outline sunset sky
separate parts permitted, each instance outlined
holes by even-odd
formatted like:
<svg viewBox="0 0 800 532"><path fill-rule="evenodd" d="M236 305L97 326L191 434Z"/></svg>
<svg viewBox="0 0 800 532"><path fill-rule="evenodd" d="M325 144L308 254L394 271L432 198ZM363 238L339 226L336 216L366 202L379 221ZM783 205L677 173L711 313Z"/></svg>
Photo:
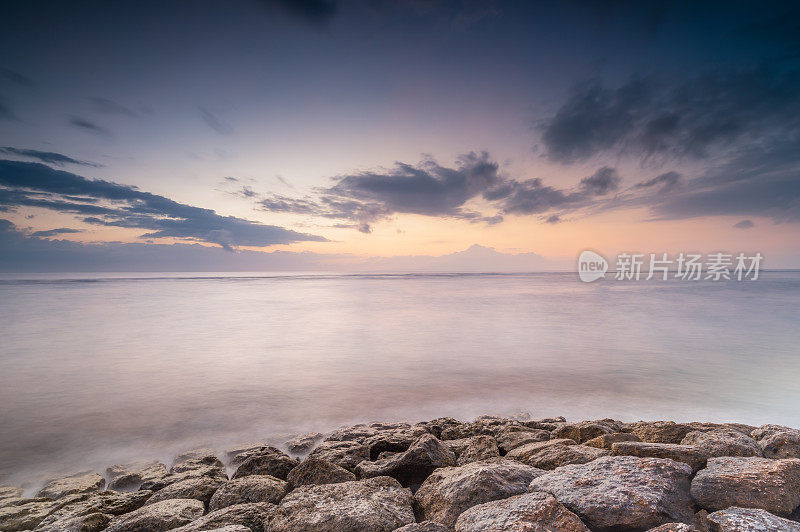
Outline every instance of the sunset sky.
<svg viewBox="0 0 800 532"><path fill-rule="evenodd" d="M620 252L762 252L766 267L800 267L800 17L786 2L567 2L242 0L234 1L8 3L0 23L0 269L36 269L32 264L63 264L90 269L98 257L123 254L132 266L151 248L166 267L191 244L223 257L258 251L301 252L296 257L353 257L451 254L476 244L509 254L532 252L555 261L571 260L586 247L611 255Z"/></svg>

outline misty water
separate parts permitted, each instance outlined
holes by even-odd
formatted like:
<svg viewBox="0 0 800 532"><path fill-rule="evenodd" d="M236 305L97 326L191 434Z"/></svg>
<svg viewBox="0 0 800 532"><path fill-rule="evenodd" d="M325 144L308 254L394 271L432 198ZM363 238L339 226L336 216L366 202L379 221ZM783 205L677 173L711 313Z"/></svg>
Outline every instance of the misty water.
<svg viewBox="0 0 800 532"><path fill-rule="evenodd" d="M295 432L323 431L358 422L401 420L416 421L447 415L467 420L481 414L527 412L536 417L699 420L800 425L800 328L800 272L763 272L759 281L702 282L674 281L581 283L574 274L478 275L293 275L235 274L4 276L0 287L0 482L36 484L43 476L92 469L102 472L110 464L145 458L169 461L176 452L201 445L217 448L261 439L280 444Z"/></svg>

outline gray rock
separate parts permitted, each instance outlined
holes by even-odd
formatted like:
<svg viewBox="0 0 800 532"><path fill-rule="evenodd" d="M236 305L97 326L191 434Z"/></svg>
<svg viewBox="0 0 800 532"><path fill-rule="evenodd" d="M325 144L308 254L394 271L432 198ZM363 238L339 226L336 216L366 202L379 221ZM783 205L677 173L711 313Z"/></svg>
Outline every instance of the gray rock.
<svg viewBox="0 0 800 532"><path fill-rule="evenodd" d="M463 422L448 417L438 418L421 424L426 428L426 430L441 440L446 440L442 436L442 432L446 429L461 426Z"/></svg>
<svg viewBox="0 0 800 532"><path fill-rule="evenodd" d="M552 446L565 445L576 445L576 441L569 439L554 439L546 441L531 443L522 445L513 449L506 454L506 458L510 458L526 462L531 457L535 455L544 449Z"/></svg>
<svg viewBox="0 0 800 532"><path fill-rule="evenodd" d="M59 499L60 507L49 514L39 525L35 530L40 531L69 529L83 522L88 527L94 526L98 523L104 522L103 529L109 520L96 517L85 520L78 519L89 515L100 514L109 518L117 515L121 515L141 508L153 493L144 489L140 491L123 493L112 491L78 494Z"/></svg>
<svg viewBox="0 0 800 532"><path fill-rule="evenodd" d="M455 532L474 532L497 531L522 532L590 532L578 516L568 510L551 495L546 493L538 492L523 494L500 500L474 506L461 513L456 522Z"/></svg>
<svg viewBox="0 0 800 532"><path fill-rule="evenodd" d="M213 477L202 477L188 479L173 483L156 492L147 501L145 505L155 504L168 499L195 499L203 502L204 506L208 506L210 500L213 495L226 482L221 479Z"/></svg>
<svg viewBox="0 0 800 532"><path fill-rule="evenodd" d="M395 479L388 477L377 477L364 480L332 484L302 486L289 493L281 502L275 515L270 521L265 530L273 532L388 532L415 521L412 505L413 498L409 490L401 487Z"/></svg>
<svg viewBox="0 0 800 532"><path fill-rule="evenodd" d="M730 429L716 429L704 432L694 431L687 434L681 442L682 445L692 445L706 451L710 457L735 456L762 456L762 452L756 441L751 437L741 432Z"/></svg>
<svg viewBox="0 0 800 532"><path fill-rule="evenodd" d="M640 422L628 424L625 428L640 438L642 442L679 444L688 433L697 429L688 424L669 421L651 421L649 422Z"/></svg>
<svg viewBox="0 0 800 532"><path fill-rule="evenodd" d="M265 531L265 524L276 512L277 506L270 503L246 503L229 506L209 513L181 527L174 529L174 532L191 532L215 530L229 526L239 526L257 532Z"/></svg>
<svg viewBox="0 0 800 532"><path fill-rule="evenodd" d="M252 529L242 525L226 525L228 526L223 526L219 528L214 528L209 531L211 532L253 532ZM259 531L260 532L260 528Z"/></svg>
<svg viewBox="0 0 800 532"><path fill-rule="evenodd" d="M97 532L106 529L113 517L112 515L100 513L91 513L89 514L58 520L46 525L42 522L35 530L35 532Z"/></svg>
<svg viewBox="0 0 800 532"><path fill-rule="evenodd" d="M455 525L456 520L462 512L476 505L525 493L531 480L546 472L529 466L516 461L504 458L496 458L488 460L468 463L462 466L441 468L434 471L420 487L415 496L423 517L451 527Z"/></svg>
<svg viewBox="0 0 800 532"><path fill-rule="evenodd" d="M414 523L406 525L395 530L394 532L450 532L449 528L433 521L425 521L418 523Z"/></svg>
<svg viewBox="0 0 800 532"><path fill-rule="evenodd" d="M721 510L733 506L749 508L760 508L778 515L787 515L800 505L800 459L770 459L754 457L720 457L709 459L706 468L698 472L692 482L691 493L700 506L711 511Z"/></svg>
<svg viewBox="0 0 800 532"><path fill-rule="evenodd" d="M776 425L764 425L752 431L752 436L757 440L764 457L777 459L784 458L800 458L800 431L795 429Z"/></svg>
<svg viewBox="0 0 800 532"><path fill-rule="evenodd" d="M578 515L591 528L644 529L675 521L690 523L693 517L692 502L689 494L691 469L688 465L664 459L623 456L606 456L583 465L568 465L534 479L531 484L531 491L543 491L553 494L559 502Z"/></svg>
<svg viewBox="0 0 800 532"><path fill-rule="evenodd" d="M312 485L336 483L356 480L356 476L351 472L337 465L327 461L316 458L309 457L289 472L287 476L287 480L291 487L306 485Z"/></svg>
<svg viewBox="0 0 800 532"><path fill-rule="evenodd" d="M354 441L324 441L309 454L308 458L316 458L328 461L352 472L359 463L365 460L369 460L369 449L367 445Z"/></svg>
<svg viewBox="0 0 800 532"><path fill-rule="evenodd" d="M708 519L712 532L800 532L800 523L778 517L762 509L732 507L727 509L708 514Z"/></svg>
<svg viewBox="0 0 800 532"><path fill-rule="evenodd" d="M375 460L381 452L404 452L417 440L422 436L430 433L422 426L416 426L404 426L388 430L381 430L374 435L365 439L364 443L368 446L371 460Z"/></svg>
<svg viewBox="0 0 800 532"><path fill-rule="evenodd" d="M169 499L150 505L144 506L139 509L112 519L107 529L108 532L156 532L173 529L186 524L202 516L204 512L204 506L201 501L193 499Z"/></svg>
<svg viewBox="0 0 800 532"><path fill-rule="evenodd" d="M0 507L4 506L8 502L13 500L22 498L23 490L19 488L8 486L0 486Z"/></svg>
<svg viewBox="0 0 800 532"><path fill-rule="evenodd" d="M133 491L138 489L146 482L154 482L164 478L169 474L165 465L156 461L142 462L120 465L115 465L107 468L105 474L108 481L108 489L119 491Z"/></svg>
<svg viewBox="0 0 800 532"><path fill-rule="evenodd" d="M584 464L611 454L609 450L586 446L587 445L561 445L553 445L542 448L539 452L530 455L521 461L526 464L540 469L551 470L565 465L574 464Z"/></svg>
<svg viewBox="0 0 800 532"><path fill-rule="evenodd" d="M323 436L321 433L315 432L296 436L285 443L290 453L298 455L307 453L312 450L314 446L322 440Z"/></svg>
<svg viewBox="0 0 800 532"><path fill-rule="evenodd" d="M574 423L566 423L553 430L551 437L557 439L565 438L574 440L578 443L583 443L589 440L605 434L612 434L620 431L620 424L613 420L599 420L597 421L586 421Z"/></svg>
<svg viewBox="0 0 800 532"><path fill-rule="evenodd" d="M87 472L89 473L80 473L67 477L51 480L37 493L37 497L43 497L53 499L58 499L67 495L100 491L105 485L105 479L101 476L95 473Z"/></svg>
<svg viewBox="0 0 800 532"><path fill-rule="evenodd" d="M244 476L255 475L269 475L285 481L288 472L299 464L299 461L290 457L276 448L269 446L265 446L255 450L237 456L237 460L243 458L231 478L240 478Z"/></svg>
<svg viewBox="0 0 800 532"><path fill-rule="evenodd" d="M289 490L289 483L268 475L253 475L229 481L219 487L210 499L209 506L209 511L213 511L218 509L237 504L266 502L276 504L284 497Z"/></svg>
<svg viewBox="0 0 800 532"><path fill-rule="evenodd" d="M43 521L48 515L59 507L58 503L46 498L39 498L35 499L19 499L10 504L0 507L0 531L12 531L29 530L33 529Z"/></svg>
<svg viewBox="0 0 800 532"><path fill-rule="evenodd" d="M709 454L703 449L690 445L670 444L639 442L617 442L612 445L612 452L616 455L621 455L656 458L665 458L688 464L692 469L695 472L705 467Z"/></svg>
<svg viewBox="0 0 800 532"><path fill-rule="evenodd" d="M500 433L496 438L499 450L505 453L526 444L550 440L550 432L545 430L535 429L528 429L526 430L507 430Z"/></svg>
<svg viewBox="0 0 800 532"><path fill-rule="evenodd" d="M375 428L364 424L358 424L356 425L339 429L326 437L324 441L355 441L362 444L367 438L375 435L379 431Z"/></svg>
<svg viewBox="0 0 800 532"><path fill-rule="evenodd" d="M621 442L641 442L640 438L636 435L632 433L617 432L617 433L604 434L586 441L585 445L593 447L611 450L614 443Z"/></svg>
<svg viewBox="0 0 800 532"><path fill-rule="evenodd" d="M698 529L692 525L690 525L683 523L668 523L651 529L647 532L698 532Z"/></svg>
<svg viewBox="0 0 800 532"><path fill-rule="evenodd" d="M166 476L158 479L146 480L139 488L156 491L175 483L192 479L203 479L210 478L226 482L228 478L223 467L216 465L207 465L201 462L192 460L188 460L172 468L171 472Z"/></svg>
<svg viewBox="0 0 800 532"><path fill-rule="evenodd" d="M500 457L498 446L494 437L486 435L479 435L467 439L466 444L460 451L457 456L456 465L463 465L467 463L496 457Z"/></svg>
<svg viewBox="0 0 800 532"><path fill-rule="evenodd" d="M181 472L186 470L191 467L197 467L201 465L214 466L224 468L224 464L218 458L215 451L209 448L199 448L182 452L174 458L170 472Z"/></svg>
<svg viewBox="0 0 800 532"><path fill-rule="evenodd" d="M436 468L455 465L456 460L454 453L432 434L425 434L416 441L407 451L376 462L363 461L356 468L357 474L362 478L368 478L384 476L389 476L395 478L405 487L419 485Z"/></svg>

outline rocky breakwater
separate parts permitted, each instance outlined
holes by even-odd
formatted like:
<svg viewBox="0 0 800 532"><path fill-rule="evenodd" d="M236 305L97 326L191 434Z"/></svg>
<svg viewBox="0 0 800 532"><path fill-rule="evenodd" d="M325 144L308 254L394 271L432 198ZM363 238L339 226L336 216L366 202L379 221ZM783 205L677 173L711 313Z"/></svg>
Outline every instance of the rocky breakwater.
<svg viewBox="0 0 800 532"><path fill-rule="evenodd" d="M47 482L33 497L26 498L18 487L0 487L0 531L82 532L195 531L253 532L507 531L545 532L626 531L695 532L800 531L800 431L788 427L658 421L627 423L609 419L568 423L564 418L532 420L527 415L510 418L484 416L467 423L446 417L419 423L375 423L343 428L331 433L300 435L281 446L247 445L221 452L201 448L180 454L169 466L156 462L113 465L103 472L85 472Z"/></svg>

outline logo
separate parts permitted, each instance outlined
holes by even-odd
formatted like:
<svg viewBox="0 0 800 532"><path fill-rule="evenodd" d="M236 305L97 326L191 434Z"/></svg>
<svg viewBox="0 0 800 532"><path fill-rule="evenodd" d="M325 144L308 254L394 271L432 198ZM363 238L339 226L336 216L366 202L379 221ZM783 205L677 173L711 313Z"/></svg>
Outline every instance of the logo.
<svg viewBox="0 0 800 532"><path fill-rule="evenodd" d="M608 263L604 257L592 251L584 250L580 255L578 259L578 272L580 280L587 283L592 282L604 277L608 267Z"/></svg>

